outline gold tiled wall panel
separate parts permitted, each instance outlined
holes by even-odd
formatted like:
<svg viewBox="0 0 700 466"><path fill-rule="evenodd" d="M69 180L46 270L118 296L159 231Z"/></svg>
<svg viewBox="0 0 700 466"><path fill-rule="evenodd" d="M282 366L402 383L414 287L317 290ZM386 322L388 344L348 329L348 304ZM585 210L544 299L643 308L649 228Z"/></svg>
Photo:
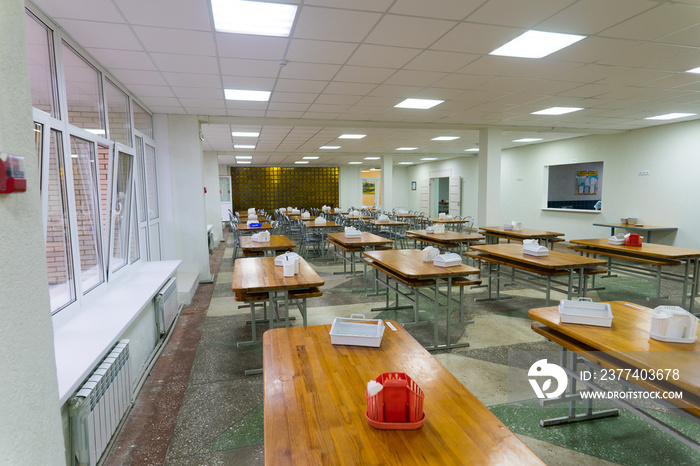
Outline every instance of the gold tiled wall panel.
<svg viewBox="0 0 700 466"><path fill-rule="evenodd" d="M339 201L339 180L337 167L231 167L232 189L232 211L242 211L252 207L265 210L271 214L275 208L291 206L301 208L320 208L325 205L337 208Z"/></svg>

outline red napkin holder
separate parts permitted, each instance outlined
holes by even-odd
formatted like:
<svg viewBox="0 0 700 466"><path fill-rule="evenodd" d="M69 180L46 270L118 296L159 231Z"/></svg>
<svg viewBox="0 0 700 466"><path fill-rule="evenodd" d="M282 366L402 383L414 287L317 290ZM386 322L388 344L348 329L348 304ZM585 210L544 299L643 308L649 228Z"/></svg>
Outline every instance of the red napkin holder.
<svg viewBox="0 0 700 466"><path fill-rule="evenodd" d="M635 234L631 234L625 238L625 245L628 246L642 246L642 239L639 235Z"/></svg>
<svg viewBox="0 0 700 466"><path fill-rule="evenodd" d="M412 430L420 428L425 418L423 408L424 392L406 373L394 372L380 374L375 380L383 385L383 389L375 395L371 396L366 392L367 404L366 419L372 427L379 429Z"/></svg>

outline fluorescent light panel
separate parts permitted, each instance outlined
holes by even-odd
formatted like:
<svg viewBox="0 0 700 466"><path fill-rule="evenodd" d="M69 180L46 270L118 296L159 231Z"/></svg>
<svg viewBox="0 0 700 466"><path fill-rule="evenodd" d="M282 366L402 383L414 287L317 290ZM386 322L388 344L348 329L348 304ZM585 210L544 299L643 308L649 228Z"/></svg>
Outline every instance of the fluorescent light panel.
<svg viewBox="0 0 700 466"><path fill-rule="evenodd" d="M256 146L254 145L250 145L234 144L234 149L255 149Z"/></svg>
<svg viewBox="0 0 700 466"><path fill-rule="evenodd" d="M315 160L320 158L317 156L305 156L301 158L304 160Z"/></svg>
<svg viewBox="0 0 700 466"><path fill-rule="evenodd" d="M430 140L437 141L450 141L455 140L461 138L457 136L440 136L438 137L433 138Z"/></svg>
<svg viewBox="0 0 700 466"><path fill-rule="evenodd" d="M544 139L540 138L520 138L522 139L513 140L513 142L532 142L541 141Z"/></svg>
<svg viewBox="0 0 700 466"><path fill-rule="evenodd" d="M375 157L371 156L369 157L364 157L364 160L379 160L382 158L380 157Z"/></svg>
<svg viewBox="0 0 700 466"><path fill-rule="evenodd" d="M397 164L402 165L411 165L415 162L400 162Z"/></svg>
<svg viewBox="0 0 700 466"><path fill-rule="evenodd" d="M425 158L421 158L420 160L425 161L431 161L438 160L438 158L434 157L423 157Z"/></svg>
<svg viewBox="0 0 700 466"><path fill-rule="evenodd" d="M259 137L260 132L247 132L233 131L232 134L233 137Z"/></svg>
<svg viewBox="0 0 700 466"><path fill-rule="evenodd" d="M685 71L688 73L693 73L700 74L700 67L698 67Z"/></svg>
<svg viewBox="0 0 700 466"><path fill-rule="evenodd" d="M245 161L237 160L237 164L250 164L253 162L249 161Z"/></svg>
<svg viewBox="0 0 700 466"><path fill-rule="evenodd" d="M364 162L354 161L352 162L347 163L349 164L354 164L352 165L361 164Z"/></svg>
<svg viewBox="0 0 700 466"><path fill-rule="evenodd" d="M298 164L307 164L310 162L302 160L300 161L296 161L293 163Z"/></svg>
<svg viewBox="0 0 700 466"><path fill-rule="evenodd" d="M479 150L479 148L475 147L473 148L465 149L466 152L478 152Z"/></svg>
<svg viewBox="0 0 700 466"><path fill-rule="evenodd" d="M336 146L326 145L328 146L323 146L319 147L319 149L328 150L335 150L341 148L341 146Z"/></svg>
<svg viewBox="0 0 700 466"><path fill-rule="evenodd" d="M238 160L251 160L252 158L252 156L246 156L238 155L234 157Z"/></svg>
<svg viewBox="0 0 700 466"><path fill-rule="evenodd" d="M530 30L526 32L500 47L490 53L490 55L529 58L542 58L571 45L585 38L587 36Z"/></svg>
<svg viewBox="0 0 700 466"><path fill-rule="evenodd" d="M268 101L270 97L271 93L270 91L250 90L232 89L225 89L225 99L228 100L253 101Z"/></svg>
<svg viewBox="0 0 700 466"><path fill-rule="evenodd" d="M296 13L297 6L288 4L259 2L239 0L211 0L215 29L219 32L284 37L288 37L290 33Z"/></svg>
<svg viewBox="0 0 700 466"><path fill-rule="evenodd" d="M416 150L419 148L415 147L400 147L395 149L395 150L400 151L409 151Z"/></svg>
<svg viewBox="0 0 700 466"><path fill-rule="evenodd" d="M644 119L651 120L669 120L687 117L697 115L694 113L670 113L668 114L660 115L646 118Z"/></svg>
<svg viewBox="0 0 700 466"><path fill-rule="evenodd" d="M397 108L424 109L429 109L444 102L444 100L418 99L408 98L393 107Z"/></svg>
<svg viewBox="0 0 700 466"><path fill-rule="evenodd" d="M573 107L553 107L545 109L535 112L530 113L536 115L561 115L578 111L583 110L583 108Z"/></svg>
<svg viewBox="0 0 700 466"><path fill-rule="evenodd" d="M361 139L367 136L364 134L343 134L338 137L340 139Z"/></svg>

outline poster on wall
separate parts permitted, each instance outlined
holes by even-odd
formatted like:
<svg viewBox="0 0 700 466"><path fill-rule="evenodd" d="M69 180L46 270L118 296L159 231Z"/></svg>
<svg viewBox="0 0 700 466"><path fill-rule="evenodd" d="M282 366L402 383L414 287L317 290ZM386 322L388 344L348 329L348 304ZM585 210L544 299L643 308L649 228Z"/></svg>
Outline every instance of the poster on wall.
<svg viewBox="0 0 700 466"><path fill-rule="evenodd" d="M575 186L574 195L596 195L598 192L598 171L586 170L577 171L575 182Z"/></svg>

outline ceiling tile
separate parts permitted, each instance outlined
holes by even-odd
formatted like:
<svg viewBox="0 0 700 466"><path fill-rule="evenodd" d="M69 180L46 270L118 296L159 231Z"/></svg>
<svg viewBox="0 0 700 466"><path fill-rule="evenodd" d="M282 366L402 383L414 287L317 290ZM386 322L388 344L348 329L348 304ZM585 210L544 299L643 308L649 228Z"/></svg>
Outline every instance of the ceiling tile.
<svg viewBox="0 0 700 466"><path fill-rule="evenodd" d="M178 53L182 54L212 56L216 56L213 38L210 32L191 31L187 30L138 26L134 26L133 29L141 41L147 49L153 52Z"/></svg>
<svg viewBox="0 0 700 466"><path fill-rule="evenodd" d="M225 75L233 75L270 78L277 78L280 68L278 62L274 60L259 60L247 59L225 58L220 59L221 72Z"/></svg>
<svg viewBox="0 0 700 466"><path fill-rule="evenodd" d="M392 75L395 71L394 69L370 67L348 66L344 66L333 80L337 81L346 82L371 83L381 83Z"/></svg>
<svg viewBox="0 0 700 466"><path fill-rule="evenodd" d="M328 7L333 7L345 9L353 9L379 12L383 12L396 0L353 0L349 2L346 0L304 0L304 5L310 5Z"/></svg>
<svg viewBox="0 0 700 466"><path fill-rule="evenodd" d="M63 0L59 2L48 0L40 0L35 2L42 10L46 14L52 18L58 20L66 18L102 22L106 22L123 23L123 18L112 2L108 0Z"/></svg>
<svg viewBox="0 0 700 466"><path fill-rule="evenodd" d="M514 2L510 0L491 0L483 4L476 12L469 16L468 21L495 25L510 26L522 28L531 29L537 24L562 10L576 1L574 0L530 0L526 2ZM567 30L555 30L551 32L570 32ZM506 10L509 14L503 14Z"/></svg>
<svg viewBox="0 0 700 466"><path fill-rule="evenodd" d="M390 13L415 16L423 18L438 18L454 20L461 20L465 18L483 3L483 0L462 0L458 1L450 0L432 0L428 2L421 0L397 0L391 8Z"/></svg>
<svg viewBox="0 0 700 466"><path fill-rule="evenodd" d="M392 47L368 44L364 44L359 46L347 63L351 65L396 68L400 68L407 64L412 59L420 53L420 50L401 47Z"/></svg>
<svg viewBox="0 0 700 466"><path fill-rule="evenodd" d="M424 48L429 46L457 24L456 22L451 21L417 18L394 15L388 15L383 17L377 26L369 35L366 40L366 42L381 45Z"/></svg>
<svg viewBox="0 0 700 466"><path fill-rule="evenodd" d="M602 32L605 36L639 40L652 40L675 32L700 23L700 9L695 7L676 3L664 3L617 25L607 29Z"/></svg>
<svg viewBox="0 0 700 466"><path fill-rule="evenodd" d="M167 72L163 74L168 83L172 86L192 87L209 88L213 88L221 85L221 77L217 74L204 74L182 73Z"/></svg>
<svg viewBox="0 0 700 466"><path fill-rule="evenodd" d="M280 69L280 79L300 79L323 80L329 80L333 78L340 68L340 65L330 64L319 64L309 63L291 62Z"/></svg>
<svg viewBox="0 0 700 466"><path fill-rule="evenodd" d="M605 59L599 61L598 63L632 67L644 67L649 64L676 56L687 52L690 49L686 47L653 43L645 43L631 49L611 56Z"/></svg>
<svg viewBox="0 0 700 466"><path fill-rule="evenodd" d="M437 81L447 76L447 73L429 72L425 71L399 70L386 80L386 84L395 85L427 86L429 86Z"/></svg>
<svg viewBox="0 0 700 466"><path fill-rule="evenodd" d="M113 72L114 76L126 85L138 84L143 85L165 85L167 84L160 72L154 71L130 70L114 69Z"/></svg>
<svg viewBox="0 0 700 466"><path fill-rule="evenodd" d="M269 78L251 77L245 76L225 75L222 77L223 81L223 87L225 88L251 90L264 90L271 91L275 85L275 79Z"/></svg>
<svg viewBox="0 0 700 466"><path fill-rule="evenodd" d="M380 17L379 13L332 9L305 6L301 10L292 34L293 38L351 42L360 42L376 24Z"/></svg>
<svg viewBox="0 0 700 466"><path fill-rule="evenodd" d="M158 53L152 53L151 55L159 70L166 71L181 72L183 68L205 74L219 74L219 68L216 58L211 56Z"/></svg>
<svg viewBox="0 0 700 466"><path fill-rule="evenodd" d="M324 90L326 83L325 81L299 80L298 79L279 79L275 88L275 91L292 92L300 92L309 93L314 92L318 93Z"/></svg>
<svg viewBox="0 0 700 466"><path fill-rule="evenodd" d="M163 5L157 2L138 0L116 0L117 5L129 22L136 25L156 26L174 28L209 31L211 27L211 22L208 3L188 0L175 2L164 12Z"/></svg>
<svg viewBox="0 0 700 466"><path fill-rule="evenodd" d="M355 50L358 44L346 42L334 42L314 40L291 39L285 58L289 61L294 62L322 63L341 64L345 63Z"/></svg>
<svg viewBox="0 0 700 466"><path fill-rule="evenodd" d="M339 82L335 81L330 83L323 91L324 93L333 94L362 95L366 94L377 86L373 84L359 83L355 83Z"/></svg>
<svg viewBox="0 0 700 466"><path fill-rule="evenodd" d="M425 50L407 64L405 65L405 69L413 70L426 71L453 72L463 67L477 59L480 55L429 50Z"/></svg>
<svg viewBox="0 0 700 466"><path fill-rule="evenodd" d="M658 5L656 1L644 0L588 0L576 2L560 12L538 24L537 29L542 30L587 35L595 34L605 29L637 15Z"/></svg>
<svg viewBox="0 0 700 466"><path fill-rule="evenodd" d="M140 97L170 97L174 96L173 92L170 87L166 86L142 85L129 85L129 90L134 93Z"/></svg>
<svg viewBox="0 0 700 466"><path fill-rule="evenodd" d="M552 54L547 57L549 59L569 62L590 63L597 62L610 56L619 53L629 50L643 43L642 42L622 39L615 39L595 37L589 37L570 46Z"/></svg>
<svg viewBox="0 0 700 466"><path fill-rule="evenodd" d="M142 51L143 49L140 43L126 24L117 24L64 19L59 22L62 26L79 44L82 48L99 48Z"/></svg>
<svg viewBox="0 0 700 466"><path fill-rule="evenodd" d="M218 33L215 36L219 56L233 58L243 58L267 60L277 60L283 58L289 39L285 38L250 35Z"/></svg>
<svg viewBox="0 0 700 466"><path fill-rule="evenodd" d="M525 31L521 29L498 26L484 25L476 23L461 23L429 48L431 49L469 53L487 54L516 37Z"/></svg>
<svg viewBox="0 0 700 466"><path fill-rule="evenodd" d="M120 50L112 49L102 49L90 48L86 51L97 60L102 65L108 69L119 69L140 70L153 71L157 69L147 53L139 51Z"/></svg>

